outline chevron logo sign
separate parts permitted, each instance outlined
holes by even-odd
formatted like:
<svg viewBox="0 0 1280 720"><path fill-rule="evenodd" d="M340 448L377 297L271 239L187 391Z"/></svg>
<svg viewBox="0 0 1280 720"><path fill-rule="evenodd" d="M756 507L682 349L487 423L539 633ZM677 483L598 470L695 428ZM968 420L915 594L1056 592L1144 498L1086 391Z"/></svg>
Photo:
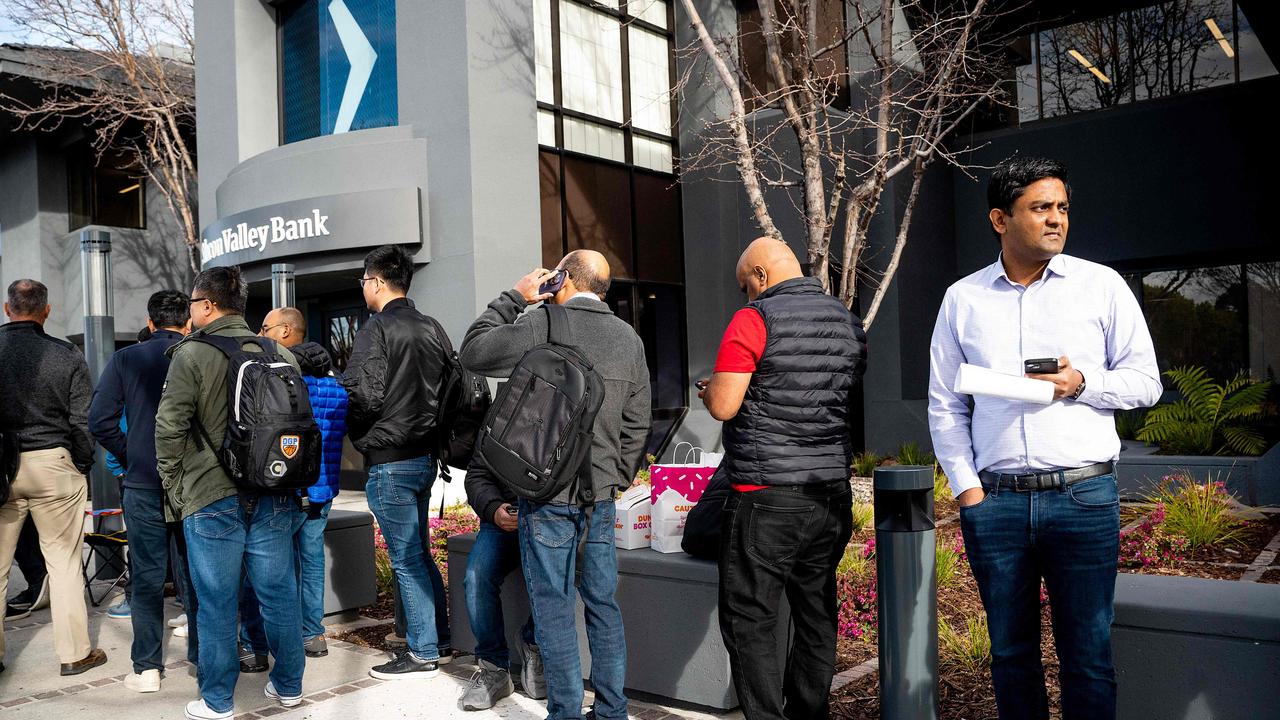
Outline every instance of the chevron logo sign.
<svg viewBox="0 0 1280 720"><path fill-rule="evenodd" d="M350 68L332 134L349 132L378 57L372 45L343 0L332 0L328 6L328 12L334 24L339 40L350 63Z"/></svg>

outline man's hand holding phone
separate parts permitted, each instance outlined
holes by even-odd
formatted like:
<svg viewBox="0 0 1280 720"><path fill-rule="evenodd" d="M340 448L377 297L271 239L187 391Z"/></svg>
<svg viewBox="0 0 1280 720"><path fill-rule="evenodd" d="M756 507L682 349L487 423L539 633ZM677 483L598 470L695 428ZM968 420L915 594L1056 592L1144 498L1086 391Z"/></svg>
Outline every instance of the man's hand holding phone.
<svg viewBox="0 0 1280 720"><path fill-rule="evenodd" d="M547 292L542 289L544 283L556 276L556 272L542 268L538 268L521 278L515 285L513 289L523 297L529 305L552 298L555 292Z"/></svg>
<svg viewBox="0 0 1280 720"><path fill-rule="evenodd" d="M513 505L504 503L494 512L493 523L502 530L508 532L515 531L518 527L518 515L517 508Z"/></svg>
<svg viewBox="0 0 1280 720"><path fill-rule="evenodd" d="M1057 400L1072 396L1085 380L1083 375L1072 366L1067 356L1062 356L1054 363L1052 358L1033 359L1024 361L1025 377L1051 382L1055 385L1054 399Z"/></svg>

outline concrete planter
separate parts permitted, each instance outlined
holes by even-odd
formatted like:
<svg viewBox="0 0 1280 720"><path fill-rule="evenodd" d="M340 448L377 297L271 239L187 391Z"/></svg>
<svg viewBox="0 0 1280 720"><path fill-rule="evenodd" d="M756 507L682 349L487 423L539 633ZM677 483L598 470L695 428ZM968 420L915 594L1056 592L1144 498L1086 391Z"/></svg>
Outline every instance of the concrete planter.
<svg viewBox="0 0 1280 720"><path fill-rule="evenodd" d="M1280 667L1280 585L1151 575L1121 574L1117 581L1112 643L1118 686L1118 717L1122 720L1149 720L1156 717L1171 720L1251 720L1280 717L1280 695L1276 690L1276 669Z"/></svg>
<svg viewBox="0 0 1280 720"><path fill-rule="evenodd" d="M1273 446L1266 454L1257 457L1237 456L1198 456L1156 455L1154 446L1124 440L1117 468L1117 479L1121 496L1126 499L1142 499L1151 493L1165 476L1180 472L1190 474L1196 481L1221 480L1226 484L1227 490L1243 503L1254 506L1280 504L1280 445Z"/></svg>

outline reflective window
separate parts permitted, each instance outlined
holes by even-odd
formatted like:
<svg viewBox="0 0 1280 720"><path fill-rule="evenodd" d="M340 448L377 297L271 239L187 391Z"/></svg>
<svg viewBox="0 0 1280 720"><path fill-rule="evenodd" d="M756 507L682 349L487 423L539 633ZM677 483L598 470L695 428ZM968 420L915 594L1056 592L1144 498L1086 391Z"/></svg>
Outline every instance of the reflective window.
<svg viewBox="0 0 1280 720"><path fill-rule="evenodd" d="M560 38L562 103L564 107L618 122L623 121L622 86L621 25L615 16L587 8L571 0L560 0Z"/></svg>
<svg viewBox="0 0 1280 720"><path fill-rule="evenodd" d="M122 156L107 152L100 156L88 146L68 153L68 204L69 230L74 231L90 224L121 228L144 228L146 179L142 171L130 165Z"/></svg>
<svg viewBox="0 0 1280 720"><path fill-rule="evenodd" d="M1017 121L1025 122L1186 93L1275 74L1276 68L1258 41L1242 9L1231 0L1174 0L1150 5L1099 19L1043 30L1009 46L1018 61L1015 71Z"/></svg>
<svg viewBox="0 0 1280 720"><path fill-rule="evenodd" d="M300 0L279 9L281 72L282 142L289 143L323 135L398 124L395 0Z"/></svg>
<svg viewBox="0 0 1280 720"><path fill-rule="evenodd" d="M670 80L670 54L666 37L655 33L633 28L629 34L629 43L632 123L634 127L666 135L671 135Z"/></svg>
<svg viewBox="0 0 1280 720"><path fill-rule="evenodd" d="M1130 283L1138 292L1154 343L1161 371L1184 366L1204 366L1217 381L1224 382L1243 370L1256 380L1275 380L1280 372L1280 261L1153 272L1131 276Z"/></svg>

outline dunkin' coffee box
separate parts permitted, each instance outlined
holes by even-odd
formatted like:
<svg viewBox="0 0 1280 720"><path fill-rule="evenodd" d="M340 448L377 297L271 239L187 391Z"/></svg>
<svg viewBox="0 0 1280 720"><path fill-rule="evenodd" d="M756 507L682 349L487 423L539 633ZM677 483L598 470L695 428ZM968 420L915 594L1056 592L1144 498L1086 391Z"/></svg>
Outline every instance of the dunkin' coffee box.
<svg viewBox="0 0 1280 720"><path fill-rule="evenodd" d="M615 546L620 549L636 549L650 546L651 538L651 503L649 486L639 485L629 489L615 501Z"/></svg>

